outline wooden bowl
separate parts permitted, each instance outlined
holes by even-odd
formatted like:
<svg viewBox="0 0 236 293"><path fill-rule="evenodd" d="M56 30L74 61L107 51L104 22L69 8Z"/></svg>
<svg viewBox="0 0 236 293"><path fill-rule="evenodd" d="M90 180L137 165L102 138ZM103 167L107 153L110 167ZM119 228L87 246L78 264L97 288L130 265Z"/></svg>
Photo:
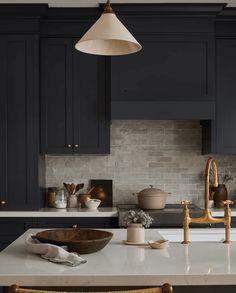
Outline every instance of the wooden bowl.
<svg viewBox="0 0 236 293"><path fill-rule="evenodd" d="M81 204L81 208L86 208L85 202L91 198L91 194L86 193L82 193L77 197L79 197L79 201Z"/></svg>
<svg viewBox="0 0 236 293"><path fill-rule="evenodd" d="M105 231L100 230L86 229L80 229L72 228L74 229L52 230L47 230L37 233L35 236L40 242L54 244L60 246L66 245L69 252L76 252L80 254L86 254L93 253L100 250L106 246L113 236L113 233Z"/></svg>

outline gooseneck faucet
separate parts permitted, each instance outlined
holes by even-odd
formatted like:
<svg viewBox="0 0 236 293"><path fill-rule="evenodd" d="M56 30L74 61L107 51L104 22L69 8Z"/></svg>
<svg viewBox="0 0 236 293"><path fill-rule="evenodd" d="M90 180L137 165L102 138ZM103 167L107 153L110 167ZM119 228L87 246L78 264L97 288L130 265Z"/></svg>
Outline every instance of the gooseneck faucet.
<svg viewBox="0 0 236 293"><path fill-rule="evenodd" d="M213 158L209 158L206 165L205 174L205 191L204 198L205 202L202 216L197 218L191 218L189 214L189 210L188 205L191 203L187 200L182 202L183 206L183 221L184 237L183 244L189 244L189 223L202 224L207 224L224 223L225 227L225 238L224 243L231 243L230 238L231 215L230 204L233 204L233 202L229 200L224 201L225 208L224 211L224 217L218 218L214 218L211 213L209 209L209 200L210 186L209 181L211 166L213 171L213 186L218 188L218 177L217 166L216 162Z"/></svg>

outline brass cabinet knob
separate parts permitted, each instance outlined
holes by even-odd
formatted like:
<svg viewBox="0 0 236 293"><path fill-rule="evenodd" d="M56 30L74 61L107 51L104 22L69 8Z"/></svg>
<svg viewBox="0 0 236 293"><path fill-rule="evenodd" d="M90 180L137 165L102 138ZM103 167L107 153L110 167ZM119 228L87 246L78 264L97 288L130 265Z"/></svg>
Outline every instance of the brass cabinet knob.
<svg viewBox="0 0 236 293"><path fill-rule="evenodd" d="M66 144L65 147L70 148L73 146L70 144Z"/></svg>
<svg viewBox="0 0 236 293"><path fill-rule="evenodd" d="M75 148L79 148L79 145L78 144L74 144L73 147Z"/></svg>
<svg viewBox="0 0 236 293"><path fill-rule="evenodd" d="M79 225L75 224L71 227L74 228L78 228L78 226Z"/></svg>
<svg viewBox="0 0 236 293"><path fill-rule="evenodd" d="M6 203L6 201L5 200L1 200L0 203L0 205L5 205Z"/></svg>

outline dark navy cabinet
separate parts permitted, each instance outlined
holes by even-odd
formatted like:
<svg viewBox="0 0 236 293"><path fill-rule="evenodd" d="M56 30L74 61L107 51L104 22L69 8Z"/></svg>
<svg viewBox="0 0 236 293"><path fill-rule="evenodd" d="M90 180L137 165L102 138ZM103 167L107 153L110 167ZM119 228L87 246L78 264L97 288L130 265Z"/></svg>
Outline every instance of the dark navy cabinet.
<svg viewBox="0 0 236 293"><path fill-rule="evenodd" d="M236 64L236 37L231 39L218 39L216 44L217 54L217 92L216 123L215 136L216 134L216 152L224 154L236 154L236 138L235 134L236 120L236 70L235 72Z"/></svg>
<svg viewBox="0 0 236 293"><path fill-rule="evenodd" d="M67 218L56 218L52 217L50 218L38 218L37 224L38 228L117 228L118 226L118 218L116 217L87 217Z"/></svg>
<svg viewBox="0 0 236 293"><path fill-rule="evenodd" d="M214 39L205 37L172 35L164 36L156 34L152 35L139 37L139 41L142 43L143 49L137 54L126 56L112 58L112 101L208 101L214 100Z"/></svg>
<svg viewBox="0 0 236 293"><path fill-rule="evenodd" d="M42 153L61 154L84 153L109 153L110 147L110 142L109 129L110 125L109 118L109 97L106 90L107 86L106 81L106 59L81 53L74 49L76 39L70 38L43 38L41 41L41 149Z"/></svg>
<svg viewBox="0 0 236 293"><path fill-rule="evenodd" d="M34 225L35 219L31 218L16 218L12 217L14 218L0 218L0 251L6 247L22 234L27 230L30 228L34 227Z"/></svg>
<svg viewBox="0 0 236 293"><path fill-rule="evenodd" d="M15 209L21 210L34 208L39 200L38 187L38 121L38 78L38 41L37 36L31 35L0 35L0 127L0 211L6 209L6 210Z"/></svg>
<svg viewBox="0 0 236 293"><path fill-rule="evenodd" d="M92 217L62 218L56 218L52 217L48 218L47 217L37 218L26 218L22 217L18 218L12 217L14 218L0 218L0 251L6 247L18 237L22 234L27 230L31 228L40 228L44 229L49 228L96 228L100 229L109 228L118 228L118 217Z"/></svg>
<svg viewBox="0 0 236 293"><path fill-rule="evenodd" d="M194 24L188 19L179 20L174 17L160 20L157 16L151 20L135 18L131 20L127 14L128 22L143 47L139 53L127 56L115 57L111 58L111 91L112 109L111 113L112 119L197 119L199 120L214 119L215 115L215 41L212 35L213 29L211 21L205 22L203 27L200 19L196 19ZM188 32L191 27L192 33ZM139 26L143 22L143 27Z"/></svg>

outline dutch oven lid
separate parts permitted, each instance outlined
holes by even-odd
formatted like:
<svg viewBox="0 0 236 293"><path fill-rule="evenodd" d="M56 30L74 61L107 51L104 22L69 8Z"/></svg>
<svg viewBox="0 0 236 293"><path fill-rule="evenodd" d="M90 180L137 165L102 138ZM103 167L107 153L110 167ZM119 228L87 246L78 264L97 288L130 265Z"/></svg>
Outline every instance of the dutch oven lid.
<svg viewBox="0 0 236 293"><path fill-rule="evenodd" d="M138 195L145 196L157 196L170 195L170 193L168 193L160 189L152 187L154 186L152 185L150 185L150 188L148 188L141 190L138 194Z"/></svg>

